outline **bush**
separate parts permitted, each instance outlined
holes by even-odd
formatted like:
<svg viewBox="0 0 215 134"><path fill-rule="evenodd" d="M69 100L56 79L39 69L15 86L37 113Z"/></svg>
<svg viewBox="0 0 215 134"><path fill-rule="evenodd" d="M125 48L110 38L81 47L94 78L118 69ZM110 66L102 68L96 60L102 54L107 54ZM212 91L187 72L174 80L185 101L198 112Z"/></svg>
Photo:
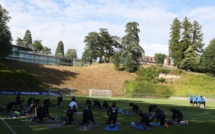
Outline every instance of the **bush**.
<svg viewBox="0 0 215 134"><path fill-rule="evenodd" d="M134 94L144 95L159 96L172 96L174 92L167 86L163 85L157 85L153 83L145 81L139 82L135 81L137 82L129 82L125 83L126 90L128 95L131 96Z"/></svg>

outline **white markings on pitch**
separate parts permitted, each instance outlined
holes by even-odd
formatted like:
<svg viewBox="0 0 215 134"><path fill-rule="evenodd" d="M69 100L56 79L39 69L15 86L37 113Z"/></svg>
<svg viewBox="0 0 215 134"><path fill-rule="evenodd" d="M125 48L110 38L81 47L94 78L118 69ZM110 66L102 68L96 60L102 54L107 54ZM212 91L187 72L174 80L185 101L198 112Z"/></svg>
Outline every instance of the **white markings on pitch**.
<svg viewBox="0 0 215 134"><path fill-rule="evenodd" d="M16 133L6 121L0 116L0 120L4 123L11 132L12 134L16 134Z"/></svg>

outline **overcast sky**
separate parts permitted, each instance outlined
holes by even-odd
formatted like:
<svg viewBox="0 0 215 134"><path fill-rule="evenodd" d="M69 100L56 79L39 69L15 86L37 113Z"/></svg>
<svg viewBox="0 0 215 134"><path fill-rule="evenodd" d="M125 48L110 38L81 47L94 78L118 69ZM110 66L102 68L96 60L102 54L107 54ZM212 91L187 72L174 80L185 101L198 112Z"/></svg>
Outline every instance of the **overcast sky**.
<svg viewBox="0 0 215 134"><path fill-rule="evenodd" d="M42 40L43 45L51 48L53 54L54 54L59 41L63 41L65 53L67 49L77 49L78 58L81 58L85 46L84 42L84 37L88 35L89 32L99 32L99 28L107 28L110 34L122 37L125 35L125 25L129 22L138 22L140 31L139 35L140 39L140 44L145 51L145 55L152 56L156 53L168 54L168 44L170 28L173 21L176 17L182 22L186 15L190 22L197 21L202 25L202 31L204 35L203 42L207 45L215 36L215 0L0 0L0 4L10 13L11 19L8 25L12 34L13 40L13 44L16 44L17 37L23 38L27 28L31 31L33 41L36 40Z"/></svg>

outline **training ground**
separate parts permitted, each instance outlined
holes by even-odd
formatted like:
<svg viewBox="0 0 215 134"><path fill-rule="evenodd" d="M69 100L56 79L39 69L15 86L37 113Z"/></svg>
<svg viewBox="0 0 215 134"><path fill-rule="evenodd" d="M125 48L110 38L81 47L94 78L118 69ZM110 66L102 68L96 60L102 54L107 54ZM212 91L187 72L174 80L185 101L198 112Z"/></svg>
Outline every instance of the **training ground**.
<svg viewBox="0 0 215 134"><path fill-rule="evenodd" d="M82 119L82 115L77 115L77 123L70 125L61 127L53 128L49 128L54 124L60 124L64 121L59 119L66 116L63 110L68 110L68 105L71 99L71 96L64 96L63 101L64 106L60 107L50 107L49 111L51 115L58 115L58 121L50 123L38 124L33 124L28 121L25 117L11 118L3 118L11 114L2 112L0 114L0 134L67 134L76 133L99 134L108 134L112 133L123 134L140 134L144 133L151 134L189 134L193 133L198 134L208 133L206 134L214 133L215 129L215 102L211 101L206 102L206 108L191 107L189 103L189 99L176 99L172 100L168 99L160 99L138 98L114 98L106 99L110 106L112 102L116 102L118 108L121 108L125 110L130 110L129 103L133 102L139 106L143 111L147 112L149 104L157 104L159 108L163 110L166 114L169 119L171 116L171 112L168 110L172 107L176 108L181 110L184 116L184 120L188 120L190 124L186 125L170 125L169 128L154 127L150 130L146 131L136 129L130 126L130 122L136 121L139 117L135 115L126 115L119 113L118 116L118 121L121 125L118 131L105 131L105 121L107 118L106 112L96 109L92 109L94 117L98 124L97 128L87 131L81 131L76 128L80 126L80 122ZM22 95L21 97L25 99L23 106L27 103L27 98L32 97L40 99L40 104L45 99L49 97L53 105L57 103L57 97L49 96L28 96ZM16 96L14 95L0 95L1 100L0 105L2 106L6 106L8 102L14 101ZM81 97L75 96L79 107L77 111L81 112L83 111L83 107L87 97ZM97 98L101 103L105 98ZM89 99L93 100L96 98L91 98Z"/></svg>

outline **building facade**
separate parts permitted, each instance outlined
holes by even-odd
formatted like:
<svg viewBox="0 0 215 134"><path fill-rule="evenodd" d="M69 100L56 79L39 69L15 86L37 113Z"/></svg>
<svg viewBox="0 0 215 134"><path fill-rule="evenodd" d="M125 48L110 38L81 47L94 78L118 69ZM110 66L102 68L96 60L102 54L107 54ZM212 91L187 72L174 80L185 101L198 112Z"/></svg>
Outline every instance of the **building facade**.
<svg viewBox="0 0 215 134"><path fill-rule="evenodd" d="M64 58L62 57L58 57L51 55L46 55L33 53L32 49L30 48L28 48L20 46L12 45L12 53L7 57L5 58L7 59L19 61L24 62L39 64L52 65L61 65L72 66L72 61L69 59Z"/></svg>

